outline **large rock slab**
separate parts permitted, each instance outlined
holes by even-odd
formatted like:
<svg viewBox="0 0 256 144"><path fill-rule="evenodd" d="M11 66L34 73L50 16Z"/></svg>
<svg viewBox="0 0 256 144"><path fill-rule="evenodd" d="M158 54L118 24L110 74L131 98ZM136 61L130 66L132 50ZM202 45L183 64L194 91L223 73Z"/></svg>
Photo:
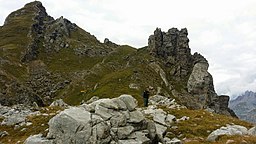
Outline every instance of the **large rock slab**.
<svg viewBox="0 0 256 144"><path fill-rule="evenodd" d="M128 110L131 111L135 110L135 109L138 105L138 104L137 100L130 95L122 95L118 98L124 102Z"/></svg>
<svg viewBox="0 0 256 144"><path fill-rule="evenodd" d="M118 139L127 139L130 134L131 136L132 131L133 133L134 127L132 126L124 126L126 127L112 128L111 131L112 131L117 135Z"/></svg>
<svg viewBox="0 0 256 144"><path fill-rule="evenodd" d="M143 114L141 113L143 112L137 111L132 111L131 113L130 111L130 115L128 121L128 122L133 123L138 123L142 122L145 118Z"/></svg>
<svg viewBox="0 0 256 144"><path fill-rule="evenodd" d="M82 143L88 141L91 135L92 128L91 121L91 113L90 113L82 108L75 107L71 107L71 108L65 110L60 113L51 119L48 124L49 124L49 132L47 136L47 138L51 139L55 139L56 143L61 143L65 144L72 143Z"/></svg>
<svg viewBox="0 0 256 144"><path fill-rule="evenodd" d="M244 135L248 133L247 128L243 126L237 125L228 125L225 127L221 127L221 128L214 131L207 137L207 141L215 141L219 136L224 135Z"/></svg>
<svg viewBox="0 0 256 144"><path fill-rule="evenodd" d="M37 134L39 135L35 135L28 137L24 143L27 144L53 144L53 142L52 141L42 137L42 134Z"/></svg>
<svg viewBox="0 0 256 144"><path fill-rule="evenodd" d="M26 121L26 116L28 115L22 115L24 114L16 113L18 114L14 114L10 116L5 118L2 122L1 125L5 125L9 126L18 124L23 123Z"/></svg>

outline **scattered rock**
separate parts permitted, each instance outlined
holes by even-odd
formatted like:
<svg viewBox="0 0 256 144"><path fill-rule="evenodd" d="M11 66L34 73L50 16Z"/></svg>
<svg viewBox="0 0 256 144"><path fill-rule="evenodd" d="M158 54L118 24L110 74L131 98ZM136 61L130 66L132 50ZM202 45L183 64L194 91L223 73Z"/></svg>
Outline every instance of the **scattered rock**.
<svg viewBox="0 0 256 144"><path fill-rule="evenodd" d="M176 100L174 99L159 95L155 95L150 97L149 98L149 105L162 105L172 109L179 108L187 108L184 106L180 105L174 101Z"/></svg>
<svg viewBox="0 0 256 144"><path fill-rule="evenodd" d="M252 128L248 130L248 134L251 135L256 136L256 127L252 127Z"/></svg>
<svg viewBox="0 0 256 144"><path fill-rule="evenodd" d="M0 138L1 138L8 135L10 134L6 131L0 131Z"/></svg>
<svg viewBox="0 0 256 144"><path fill-rule="evenodd" d="M174 138L170 140L165 139L167 138L164 139L167 140L166 143L167 144L182 144L182 141L177 138Z"/></svg>
<svg viewBox="0 0 256 144"><path fill-rule="evenodd" d="M221 127L221 128L214 131L207 137L207 141L214 141L221 135L244 135L248 133L247 128L243 126L237 125L228 125L225 127Z"/></svg>
<svg viewBox="0 0 256 144"><path fill-rule="evenodd" d="M35 135L28 137L24 143L27 144L53 144L53 142L52 141L42 137L42 134L37 134L39 135Z"/></svg>
<svg viewBox="0 0 256 144"><path fill-rule="evenodd" d="M189 117L185 116L182 117L176 121L180 122L178 121L184 121L189 120Z"/></svg>
<svg viewBox="0 0 256 144"><path fill-rule="evenodd" d="M234 144L236 142L233 140L227 140L226 144Z"/></svg>
<svg viewBox="0 0 256 144"><path fill-rule="evenodd" d="M65 103L62 99L58 99L60 100L55 100L55 101L51 103L50 107L58 106L59 107L67 108L69 105Z"/></svg>
<svg viewBox="0 0 256 144"><path fill-rule="evenodd" d="M100 99L98 98L100 97L94 96L85 103L88 104L96 101Z"/></svg>
<svg viewBox="0 0 256 144"><path fill-rule="evenodd" d="M9 126L17 124L24 122L25 122L26 118L26 116L18 114L14 114L16 115L13 115L4 119L1 124L1 125L5 125Z"/></svg>
<svg viewBox="0 0 256 144"><path fill-rule="evenodd" d="M26 126L30 126L34 123L29 122L28 123L27 121Z"/></svg>
<svg viewBox="0 0 256 144"><path fill-rule="evenodd" d="M19 127L25 125L26 125L26 117L32 115L36 113L37 112L32 112L31 108L32 109L34 108L22 105L13 105L12 107L4 106L0 105L0 117L2 117L4 118L2 122L1 121L1 125L5 125L9 126L16 125L14 126Z"/></svg>
<svg viewBox="0 0 256 144"><path fill-rule="evenodd" d="M135 89L139 90L139 88L140 88L138 84L132 83L130 84L129 85L130 90L131 89Z"/></svg>
<svg viewBox="0 0 256 144"><path fill-rule="evenodd" d="M104 39L104 44L109 45L107 46L114 47L115 48L119 46L119 45L116 44L112 42L107 38Z"/></svg>

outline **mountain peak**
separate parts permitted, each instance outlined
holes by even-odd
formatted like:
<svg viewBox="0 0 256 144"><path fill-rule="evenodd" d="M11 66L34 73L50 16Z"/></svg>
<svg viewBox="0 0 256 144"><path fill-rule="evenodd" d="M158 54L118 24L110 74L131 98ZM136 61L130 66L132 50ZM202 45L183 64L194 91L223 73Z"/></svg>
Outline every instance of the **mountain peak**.
<svg viewBox="0 0 256 144"><path fill-rule="evenodd" d="M39 7L43 7L45 9L41 2L39 1L35 1L25 4L24 8L35 7L35 6Z"/></svg>
<svg viewBox="0 0 256 144"><path fill-rule="evenodd" d="M233 109L240 119L242 119L251 122L256 123L255 117L256 115L255 111L256 109L256 93L252 91L248 91L248 90L246 91L235 99L231 101L230 100L229 106L232 110Z"/></svg>
<svg viewBox="0 0 256 144"><path fill-rule="evenodd" d="M22 8L18 10L13 12L9 15L7 17L5 20L4 25L6 25L10 23L14 23L18 21L17 20L25 18L29 18L34 19L34 17L38 15L40 12L40 16L41 15L47 16L46 10L45 8L40 1L35 1L28 3Z"/></svg>

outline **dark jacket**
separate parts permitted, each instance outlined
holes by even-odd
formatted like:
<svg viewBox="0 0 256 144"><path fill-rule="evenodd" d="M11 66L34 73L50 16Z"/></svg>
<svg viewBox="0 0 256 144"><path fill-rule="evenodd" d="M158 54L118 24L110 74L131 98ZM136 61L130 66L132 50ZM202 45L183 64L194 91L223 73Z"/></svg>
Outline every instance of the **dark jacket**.
<svg viewBox="0 0 256 144"><path fill-rule="evenodd" d="M143 93L143 98L147 98L148 100L149 96L149 91L147 90L146 89Z"/></svg>

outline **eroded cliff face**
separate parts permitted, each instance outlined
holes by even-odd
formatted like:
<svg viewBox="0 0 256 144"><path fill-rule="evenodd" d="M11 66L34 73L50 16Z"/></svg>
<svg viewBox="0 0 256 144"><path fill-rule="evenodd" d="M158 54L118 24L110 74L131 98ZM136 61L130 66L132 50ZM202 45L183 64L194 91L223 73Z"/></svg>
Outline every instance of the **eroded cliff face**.
<svg viewBox="0 0 256 144"><path fill-rule="evenodd" d="M188 32L186 28L179 30L176 28L171 28L166 32L162 32L160 28L157 28L154 32L154 34L149 37L148 42L148 50L154 57L159 58L164 62L167 68L171 69L168 77L173 77L174 80L184 82L186 85L186 92L181 92L179 96L184 97L189 104L195 102L194 105L189 105L195 108L203 108L201 109L209 108L218 113L235 116L235 114L228 107L229 96L218 96L214 90L213 79L211 75L208 71L209 64L207 60L203 56L198 53L191 55L191 51L189 45ZM169 78L169 82L164 82L167 83L174 84ZM191 96L191 99L187 98Z"/></svg>
<svg viewBox="0 0 256 144"><path fill-rule="evenodd" d="M163 59L167 65L175 65L175 69L173 71L173 75L174 75L178 77L182 77L187 76L191 68L192 57L190 53L190 49L188 44L189 42L188 36L187 38L188 33L186 28L180 30L180 31L176 28L172 28L167 31L169 32L162 32L160 28L158 28L154 31L154 35L151 35L148 40L148 48L151 54L155 56Z"/></svg>

